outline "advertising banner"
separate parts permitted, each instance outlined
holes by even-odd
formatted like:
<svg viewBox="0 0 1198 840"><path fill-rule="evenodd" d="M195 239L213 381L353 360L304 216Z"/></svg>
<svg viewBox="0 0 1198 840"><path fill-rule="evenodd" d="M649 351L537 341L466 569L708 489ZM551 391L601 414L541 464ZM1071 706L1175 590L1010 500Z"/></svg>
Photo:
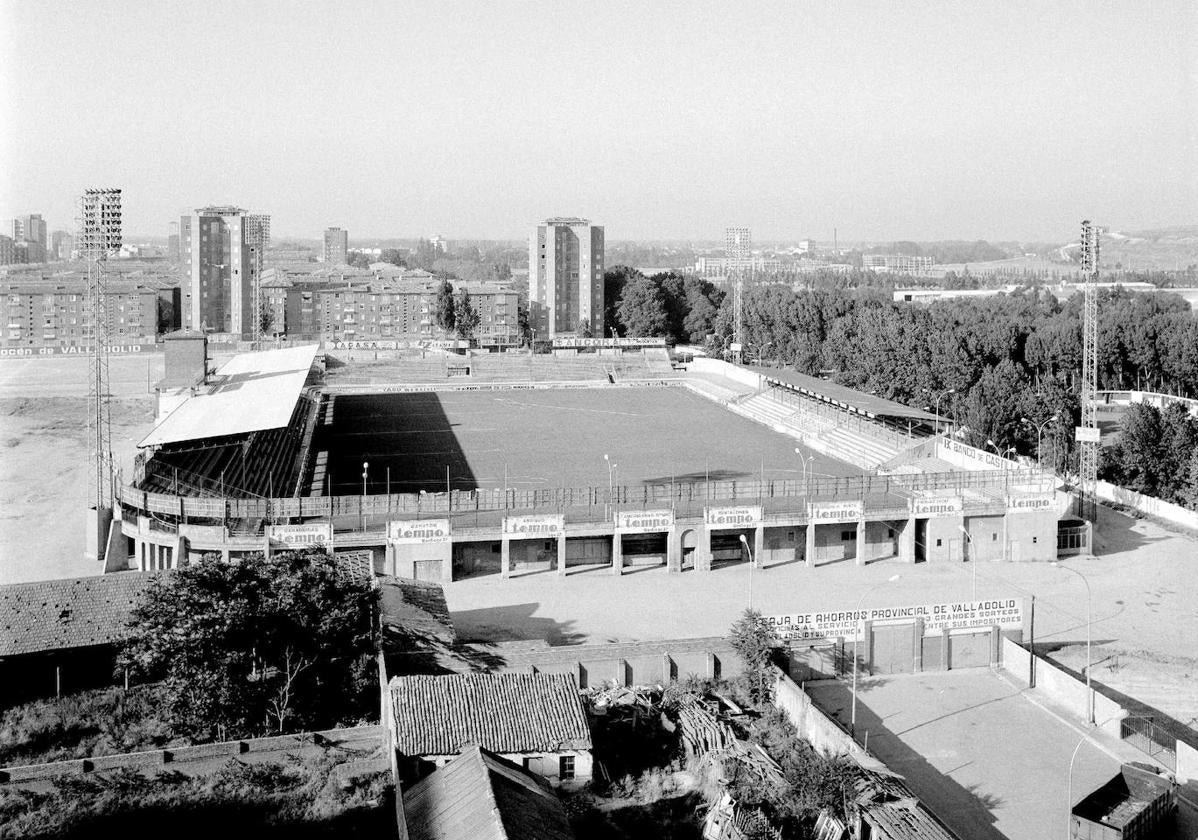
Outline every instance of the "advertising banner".
<svg viewBox="0 0 1198 840"><path fill-rule="evenodd" d="M331 547L333 535L331 524L325 523L312 523L310 524L275 525L267 525L265 531L271 543L287 548L324 547Z"/></svg>
<svg viewBox="0 0 1198 840"><path fill-rule="evenodd" d="M564 515L526 515L505 517L503 521L503 535L511 538L524 539L530 539L560 537L564 534Z"/></svg>
<svg viewBox="0 0 1198 840"><path fill-rule="evenodd" d="M938 496L932 497L912 498L911 503L912 513L917 516L931 516L951 514L959 514L963 512L963 499L958 496Z"/></svg>
<svg viewBox="0 0 1198 840"><path fill-rule="evenodd" d="M400 349L401 343L396 340L343 340L341 341L332 341L327 344L328 348L334 350L391 350Z"/></svg>
<svg viewBox="0 0 1198 840"><path fill-rule="evenodd" d="M763 516L761 506L732 506L728 507L710 507L704 509L704 521L709 529L727 529L756 527L761 523Z"/></svg>
<svg viewBox="0 0 1198 840"><path fill-rule="evenodd" d="M1007 496L1006 504L1009 513L1023 513L1044 511L1053 509L1055 504L1055 494L1047 494L1037 494L1018 496Z"/></svg>
<svg viewBox="0 0 1198 840"><path fill-rule="evenodd" d="M808 505L808 515L810 522L814 524L856 522L864 517L864 503L860 500L832 502L813 502Z"/></svg>
<svg viewBox="0 0 1198 840"><path fill-rule="evenodd" d="M619 511L615 514L615 526L617 530L628 534L645 533L670 530L674 525L674 511L670 509L656 510Z"/></svg>
<svg viewBox="0 0 1198 840"><path fill-rule="evenodd" d="M449 519L423 519L419 520L388 521L388 540L394 544L420 544L443 543L449 542L451 538L451 527Z"/></svg>
<svg viewBox="0 0 1198 840"><path fill-rule="evenodd" d="M666 347L665 337L634 337L612 338L592 337L594 338L563 336L552 338L552 347L557 348L621 348Z"/></svg>
<svg viewBox="0 0 1198 840"><path fill-rule="evenodd" d="M1023 629L1023 602L1018 597L965 602L934 603L904 606L868 607L858 610L838 610L767 616L766 619L783 641L802 641L827 639L842 637L848 641L861 640L860 635L863 622L869 621L880 624L890 624L912 622L917 619L923 619L925 635L934 635L943 631L974 628L988 628L996 625L1005 630Z"/></svg>

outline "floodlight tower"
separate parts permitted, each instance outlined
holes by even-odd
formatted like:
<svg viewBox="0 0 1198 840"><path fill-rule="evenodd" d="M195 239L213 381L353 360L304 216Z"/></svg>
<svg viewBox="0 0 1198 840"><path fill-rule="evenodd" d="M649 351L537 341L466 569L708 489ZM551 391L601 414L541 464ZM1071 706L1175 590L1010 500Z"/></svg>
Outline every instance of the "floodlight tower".
<svg viewBox="0 0 1198 840"><path fill-rule="evenodd" d="M745 276L745 270L751 263L751 232L749 228L725 228L725 246L726 264L731 276L733 300L733 362L739 365L742 361L743 347L743 303Z"/></svg>
<svg viewBox="0 0 1198 840"><path fill-rule="evenodd" d="M1100 250L1100 228L1084 219L1081 230L1081 265L1084 277L1083 320L1083 359L1080 395L1081 421L1076 437L1079 445L1079 470L1081 497L1081 516L1092 523L1097 513L1097 471L1100 442L1096 408L1097 392L1097 282Z"/></svg>
<svg viewBox="0 0 1198 840"><path fill-rule="evenodd" d="M122 244L121 221L121 190L113 188L87 188L79 200L78 250L86 264L86 317L91 326L88 410L89 455L93 472L89 481L90 513L85 554L100 561L104 560L113 503L113 461L111 453L108 348L110 344L110 314L107 310L106 287L102 265L110 255L118 253Z"/></svg>

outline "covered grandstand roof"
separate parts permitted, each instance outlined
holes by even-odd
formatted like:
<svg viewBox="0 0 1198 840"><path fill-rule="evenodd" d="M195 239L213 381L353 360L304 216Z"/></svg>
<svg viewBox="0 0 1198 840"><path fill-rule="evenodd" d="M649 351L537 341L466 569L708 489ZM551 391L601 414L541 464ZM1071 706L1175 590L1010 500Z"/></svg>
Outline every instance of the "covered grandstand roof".
<svg viewBox="0 0 1198 840"><path fill-rule="evenodd" d="M873 417L894 417L917 420L934 421L938 419L934 414L811 376L786 368L773 368L753 366L752 370L769 380L789 387L813 398Z"/></svg>
<svg viewBox="0 0 1198 840"><path fill-rule="evenodd" d="M138 446L145 447L205 438L220 437L283 427L288 424L319 348L316 343L292 348L238 354L219 369L209 382L167 416Z"/></svg>

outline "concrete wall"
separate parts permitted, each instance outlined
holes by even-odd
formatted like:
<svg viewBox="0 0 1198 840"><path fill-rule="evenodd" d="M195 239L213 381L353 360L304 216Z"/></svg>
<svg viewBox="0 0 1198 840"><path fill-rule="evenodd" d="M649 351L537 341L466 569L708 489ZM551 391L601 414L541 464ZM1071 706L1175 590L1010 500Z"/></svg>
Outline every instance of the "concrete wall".
<svg viewBox="0 0 1198 840"><path fill-rule="evenodd" d="M926 528L925 557L928 562L962 562L962 544L965 538L959 529L963 524L963 517L949 516L928 519Z"/></svg>
<svg viewBox="0 0 1198 840"><path fill-rule="evenodd" d="M322 755L329 746L355 748L384 746L386 731L383 726L377 725L198 745L60 761L35 765L13 766L0 769L0 783L24 782L48 779L60 776L123 768L169 768L176 765L225 757L232 758L247 754L277 754L280 760L297 751L314 750Z"/></svg>
<svg viewBox="0 0 1198 840"><path fill-rule="evenodd" d="M1008 547L1007 559L1011 562L1051 562L1056 559L1057 526L1058 518L1056 510L1051 509L1044 511L1008 514L1007 521Z"/></svg>
<svg viewBox="0 0 1198 840"><path fill-rule="evenodd" d="M822 755L830 757L848 754L863 755L864 751L837 723L817 708L803 690L780 671L776 671L775 676L774 706L784 712L801 737L811 743L814 749Z"/></svg>
<svg viewBox="0 0 1198 840"><path fill-rule="evenodd" d="M785 527L768 527L764 528L763 548L761 552L761 565L773 565L803 559L805 539L804 526L787 526Z"/></svg>
<svg viewBox="0 0 1198 840"><path fill-rule="evenodd" d="M1004 539L1007 535L1004 525L1004 516L977 516L965 517L964 526L969 536L963 547L968 558L972 560L998 561L1003 559Z"/></svg>
<svg viewBox="0 0 1198 840"><path fill-rule="evenodd" d="M688 364L689 369L702 373L712 374L724 377L756 389L761 387L761 377L756 373L720 360L707 357L696 357Z"/></svg>
<svg viewBox="0 0 1198 840"><path fill-rule="evenodd" d="M1191 781L1198 781L1198 750L1183 741L1176 741L1176 777L1179 782L1184 783Z"/></svg>
<svg viewBox="0 0 1198 840"><path fill-rule="evenodd" d="M1104 481L1097 481L1097 494L1099 499L1134 509L1142 513L1160 518L1175 524L1185 527L1198 529L1198 512L1117 486Z"/></svg>
<svg viewBox="0 0 1198 840"><path fill-rule="evenodd" d="M807 526L814 529L814 560L816 564L848 559L855 559L857 548L856 542L857 524L853 522L847 523L823 524ZM848 539L843 538L850 535Z"/></svg>
<svg viewBox="0 0 1198 840"><path fill-rule="evenodd" d="M864 544L861 548L864 562L868 562L879 559L894 557L898 556L898 542L900 532L905 523L867 522L864 531Z"/></svg>
<svg viewBox="0 0 1198 840"><path fill-rule="evenodd" d="M1042 657L1034 657L1034 671L1035 685L1031 691L1067 709L1070 713L1083 720L1088 720L1090 716L1087 701L1088 694L1085 682L1060 668ZM1002 643L1002 667L1024 685L1028 683L1034 656L1026 649L1009 638L1003 638ZM1105 731L1116 738L1120 738L1120 720L1128 712L1117 703L1095 691L1093 702L1093 719Z"/></svg>

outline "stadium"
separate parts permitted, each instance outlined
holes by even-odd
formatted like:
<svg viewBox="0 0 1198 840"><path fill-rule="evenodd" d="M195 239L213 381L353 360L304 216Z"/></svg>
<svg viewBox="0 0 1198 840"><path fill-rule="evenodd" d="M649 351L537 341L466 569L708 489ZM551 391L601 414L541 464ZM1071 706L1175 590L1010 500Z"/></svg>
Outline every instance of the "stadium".
<svg viewBox="0 0 1198 840"><path fill-rule="evenodd" d="M571 574L589 571L703 573L731 564L865 564L890 557L907 562L1053 561L1069 499L1052 476L957 442L936 415L790 371L743 367L704 357L676 366L659 339L561 340L551 354L491 353L461 355L453 349L376 342L303 346L241 354L211 371L205 336L179 332L166 341L166 377L158 389L159 423L141 443L132 476L117 481L117 517L107 548L107 568L170 569L209 551L228 557L307 545L371 552L378 572L445 582L482 575ZM1073 547L1082 547L1087 535L1061 532Z"/></svg>

